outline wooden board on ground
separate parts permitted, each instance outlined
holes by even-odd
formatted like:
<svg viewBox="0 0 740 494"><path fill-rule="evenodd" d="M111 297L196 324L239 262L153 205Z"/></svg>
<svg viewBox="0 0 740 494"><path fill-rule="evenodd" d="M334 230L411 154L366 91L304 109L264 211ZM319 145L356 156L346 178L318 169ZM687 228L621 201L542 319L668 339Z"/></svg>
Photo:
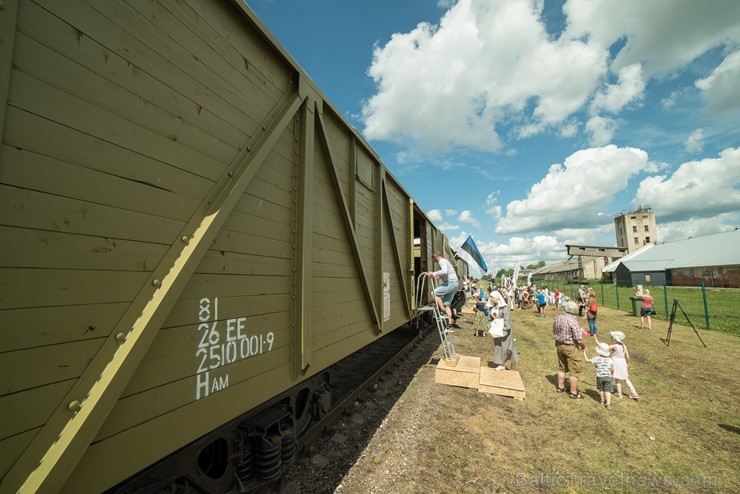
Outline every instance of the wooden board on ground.
<svg viewBox="0 0 740 494"><path fill-rule="evenodd" d="M525 390L522 380L518 371L507 370L501 371L497 371L492 368L482 367L480 370L480 380L478 388L480 392L512 397L518 399L525 399Z"/></svg>
<svg viewBox="0 0 740 494"><path fill-rule="evenodd" d="M437 365L435 373L435 383L471 388L475 389L479 387L480 375L480 357L461 356L458 359L457 365L453 367L446 365L444 359L440 359Z"/></svg>

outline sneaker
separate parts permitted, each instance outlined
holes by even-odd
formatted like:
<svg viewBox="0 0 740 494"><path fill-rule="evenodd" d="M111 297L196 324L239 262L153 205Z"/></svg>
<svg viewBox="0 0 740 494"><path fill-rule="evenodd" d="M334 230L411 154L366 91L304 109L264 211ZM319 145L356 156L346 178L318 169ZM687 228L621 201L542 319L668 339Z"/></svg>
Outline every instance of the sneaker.
<svg viewBox="0 0 740 494"><path fill-rule="evenodd" d="M445 328L445 332L448 333L454 333L455 331L455 330L452 325L447 325Z"/></svg>
<svg viewBox="0 0 740 494"><path fill-rule="evenodd" d="M501 371L506 370L505 366L501 365L494 367L495 372L496 371Z"/></svg>

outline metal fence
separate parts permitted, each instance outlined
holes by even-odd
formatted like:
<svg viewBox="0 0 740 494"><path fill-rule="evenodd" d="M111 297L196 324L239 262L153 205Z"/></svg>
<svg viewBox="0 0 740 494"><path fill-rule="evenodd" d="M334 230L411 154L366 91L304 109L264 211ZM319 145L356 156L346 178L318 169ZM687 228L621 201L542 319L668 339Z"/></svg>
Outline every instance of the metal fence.
<svg viewBox="0 0 740 494"><path fill-rule="evenodd" d="M698 329L710 329L740 334L740 290L724 288L707 288L703 282L701 287L678 287L665 284L661 286L645 286L654 298L654 311L653 318L669 320L675 303L675 324L692 325ZM640 314L641 301L636 298L636 288L619 286L612 282L593 281L584 283L595 291L600 306L623 310L637 316ZM574 299L580 284L571 284L563 287L566 294Z"/></svg>

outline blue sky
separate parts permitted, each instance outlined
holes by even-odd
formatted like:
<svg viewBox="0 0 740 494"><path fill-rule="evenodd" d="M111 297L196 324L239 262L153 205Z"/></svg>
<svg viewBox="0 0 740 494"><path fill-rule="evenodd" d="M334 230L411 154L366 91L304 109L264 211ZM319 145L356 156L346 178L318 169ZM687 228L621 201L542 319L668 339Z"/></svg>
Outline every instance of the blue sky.
<svg viewBox="0 0 740 494"><path fill-rule="evenodd" d="M352 125L366 137L383 161L456 248L471 234L490 267L510 268L543 260L548 263L567 260L566 244L615 246L614 215L645 204L656 212L659 243L740 227L740 89L740 0L726 0L402 0L247 0L248 5Z"/></svg>

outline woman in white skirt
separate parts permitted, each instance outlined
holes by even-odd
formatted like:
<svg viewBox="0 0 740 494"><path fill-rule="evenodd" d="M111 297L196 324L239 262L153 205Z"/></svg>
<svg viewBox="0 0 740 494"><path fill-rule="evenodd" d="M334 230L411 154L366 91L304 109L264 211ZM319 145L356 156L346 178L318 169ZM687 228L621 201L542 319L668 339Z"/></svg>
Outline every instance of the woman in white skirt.
<svg viewBox="0 0 740 494"><path fill-rule="evenodd" d="M612 343L609 347L614 369L613 376L616 382L616 393L613 395L619 398L623 397L621 387L623 381L630 390L630 398L638 401L639 397L629 378L628 368L629 364L629 353L626 346L623 342L625 336L623 332L619 331L610 332ZM595 334L594 338L597 344L598 344Z"/></svg>

